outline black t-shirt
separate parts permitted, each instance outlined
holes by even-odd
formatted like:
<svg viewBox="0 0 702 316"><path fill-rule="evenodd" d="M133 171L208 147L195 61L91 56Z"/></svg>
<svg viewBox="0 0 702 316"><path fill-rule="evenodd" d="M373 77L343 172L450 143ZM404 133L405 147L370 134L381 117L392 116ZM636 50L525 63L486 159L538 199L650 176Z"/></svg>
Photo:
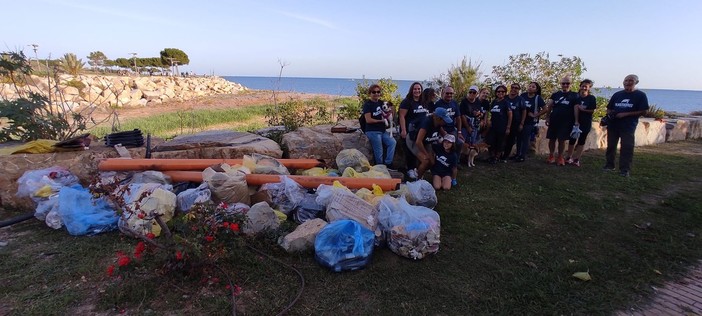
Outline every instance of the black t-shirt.
<svg viewBox="0 0 702 316"><path fill-rule="evenodd" d="M434 126L433 119L433 115L428 115L420 121L417 126L418 133L422 129L426 129L426 134L423 140L424 144L436 144L442 138L440 132L439 133L440 128ZM413 139L416 139L416 135L414 135Z"/></svg>
<svg viewBox="0 0 702 316"><path fill-rule="evenodd" d="M452 169L456 165L458 160L458 156L455 150L453 150L450 152L446 152L443 146L441 144L434 147L433 149L435 153L435 163L431 169L433 175L446 176L451 175Z"/></svg>
<svg viewBox="0 0 702 316"><path fill-rule="evenodd" d="M371 117L374 119L381 120L383 119L383 113L382 109L383 101L374 102L371 100L367 100L363 106L363 116L367 113L371 113ZM386 128L385 124L382 122L378 123L367 123L366 127L366 131L376 131L385 132Z"/></svg>
<svg viewBox="0 0 702 316"><path fill-rule="evenodd" d="M528 113L533 113L535 114L542 110L545 106L545 102L543 98L539 96L535 95L530 98L526 92L520 95L524 100L526 111L527 113L527 117L525 121L525 125L529 124L533 125L538 122L538 118L533 118L528 115Z"/></svg>
<svg viewBox="0 0 702 316"><path fill-rule="evenodd" d="M522 118L522 112L525 108L525 104L523 99L518 94L513 100L508 96L505 97L505 99L509 105L511 110L513 114L512 118L512 122L511 129L518 129L520 123Z"/></svg>
<svg viewBox="0 0 702 316"><path fill-rule="evenodd" d="M443 100L444 99L440 99L434 104L434 109L441 107L446 108L448 116L454 121L450 124L446 124L443 128L447 133L451 133L455 132L457 119L459 119L461 113L456 102L452 100L448 103Z"/></svg>
<svg viewBox="0 0 702 316"><path fill-rule="evenodd" d="M511 110L506 98L499 102L498 99L493 100L491 109L490 110L490 116L491 128L496 131L505 132L508 124L508 114Z"/></svg>
<svg viewBox="0 0 702 316"><path fill-rule="evenodd" d="M466 98L464 98L459 105L459 109L462 115L466 117L469 124L473 127L479 127L482 110L481 108L481 104L480 100L476 98L472 103Z"/></svg>
<svg viewBox="0 0 702 316"><path fill-rule="evenodd" d="M645 93L639 90L635 90L631 92L627 92L623 90L617 92L611 97L607 107L608 110L613 110L613 113L632 112L648 110L649 106L647 97ZM639 120L638 116L629 116L624 118L611 120L607 128L619 128L625 131L631 132L635 131Z"/></svg>
<svg viewBox="0 0 702 316"><path fill-rule="evenodd" d="M408 127L410 123L415 123L425 117L429 113L429 109L424 108L424 107L420 102L405 98L400 105L400 109L406 109L407 113L405 117L406 127Z"/></svg>
<svg viewBox="0 0 702 316"><path fill-rule="evenodd" d="M559 91L552 94L551 99L553 102L553 107L550 116L550 120L556 120L566 122L572 122L568 125L574 125L574 106L579 104L579 97L577 93L570 91L567 92Z"/></svg>
<svg viewBox="0 0 702 316"><path fill-rule="evenodd" d="M580 104L584 106L586 110L595 110L597 106L596 101L596 97L592 95L584 96L580 96ZM580 111L579 114L579 124L582 126L591 126L592 123L593 113L584 112Z"/></svg>
<svg viewBox="0 0 702 316"><path fill-rule="evenodd" d="M483 100L480 100L481 107L484 113L489 112L491 108L491 102L487 99Z"/></svg>

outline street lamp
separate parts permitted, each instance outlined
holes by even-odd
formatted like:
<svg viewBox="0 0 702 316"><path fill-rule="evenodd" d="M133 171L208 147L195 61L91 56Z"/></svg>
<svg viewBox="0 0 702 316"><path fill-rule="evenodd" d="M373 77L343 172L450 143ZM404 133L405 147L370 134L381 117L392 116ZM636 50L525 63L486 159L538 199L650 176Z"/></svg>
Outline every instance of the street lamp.
<svg viewBox="0 0 702 316"><path fill-rule="evenodd" d="M129 53L133 56L134 68L135 73L137 73L138 75L137 66L136 59L137 53Z"/></svg>

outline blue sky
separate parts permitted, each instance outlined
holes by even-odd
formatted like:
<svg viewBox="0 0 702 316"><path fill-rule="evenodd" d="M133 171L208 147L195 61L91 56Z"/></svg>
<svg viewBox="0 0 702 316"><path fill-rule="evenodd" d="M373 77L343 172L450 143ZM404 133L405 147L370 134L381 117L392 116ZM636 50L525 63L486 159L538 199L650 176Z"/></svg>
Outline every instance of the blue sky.
<svg viewBox="0 0 702 316"><path fill-rule="evenodd" d="M38 44L39 58L56 58L71 51L86 61L90 51L101 50L109 58L130 57L129 53L136 52L139 57L156 57L164 47L180 48L189 55L191 63L180 70L224 75L278 76L279 59L287 63L282 75L301 77L380 78L423 80L439 75L465 56L482 65L481 70L489 75L492 66L504 64L510 55L547 51L553 59L559 54L582 57L587 69L585 76L594 80L597 86L621 87L624 76L630 73L639 74L641 88L702 90L702 40L702 0L662 1L599 0L585 1L364 1L178 1L26 0L3 2L3 34L0 38L4 50L24 49L29 56L35 56L28 44Z"/></svg>

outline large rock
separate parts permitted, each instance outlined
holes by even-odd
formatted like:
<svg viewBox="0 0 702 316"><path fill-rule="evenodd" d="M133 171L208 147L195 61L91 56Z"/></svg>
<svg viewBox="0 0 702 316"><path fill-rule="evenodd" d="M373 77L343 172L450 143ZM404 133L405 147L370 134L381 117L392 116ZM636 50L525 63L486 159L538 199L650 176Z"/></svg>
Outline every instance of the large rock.
<svg viewBox="0 0 702 316"><path fill-rule="evenodd" d="M277 143L267 138L254 134L249 133L224 130L214 130L188 135L182 135L155 147L153 155L154 158L196 158L237 158L242 158L245 154L258 153L277 158L282 157L283 152Z"/></svg>
<svg viewBox="0 0 702 316"><path fill-rule="evenodd" d="M333 125L320 125L312 127L303 127L284 135L282 139L282 145L287 149L286 156L290 158L311 158L324 160L329 166L334 165L337 154L344 149L356 148L371 160L372 156L371 146L366 136L359 130L349 133L331 133L331 129ZM354 128L358 128L358 122L350 121L345 121L341 124Z"/></svg>
<svg viewBox="0 0 702 316"><path fill-rule="evenodd" d="M654 119L650 118L640 118L635 134L635 146L641 146L664 143L666 135L666 130L665 123L659 120Z"/></svg>
<svg viewBox="0 0 702 316"><path fill-rule="evenodd" d="M285 249L288 252L299 252L313 249L316 236L328 223L322 219L317 218L309 220L300 225L291 233L282 238L279 243L281 247Z"/></svg>

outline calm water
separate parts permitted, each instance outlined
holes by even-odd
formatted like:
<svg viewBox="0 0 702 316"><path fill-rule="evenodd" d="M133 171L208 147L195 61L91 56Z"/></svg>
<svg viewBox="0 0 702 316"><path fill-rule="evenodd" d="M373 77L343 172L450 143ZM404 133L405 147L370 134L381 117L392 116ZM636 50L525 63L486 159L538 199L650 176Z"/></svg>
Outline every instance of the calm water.
<svg viewBox="0 0 702 316"><path fill-rule="evenodd" d="M355 90L357 82L362 82L364 79L322 78L312 78L284 77L278 82L278 77L223 76L224 79L241 84L250 89L265 90L294 91L294 92L326 94L344 96L356 96ZM654 104L659 107L667 111L673 111L683 113L688 113L694 111L702 111L702 91L655 89L640 89L647 94L650 104ZM407 80L394 80L398 86L398 92L404 97L413 81ZM601 88L594 93L599 96L609 97L615 92L622 89L611 89Z"/></svg>

